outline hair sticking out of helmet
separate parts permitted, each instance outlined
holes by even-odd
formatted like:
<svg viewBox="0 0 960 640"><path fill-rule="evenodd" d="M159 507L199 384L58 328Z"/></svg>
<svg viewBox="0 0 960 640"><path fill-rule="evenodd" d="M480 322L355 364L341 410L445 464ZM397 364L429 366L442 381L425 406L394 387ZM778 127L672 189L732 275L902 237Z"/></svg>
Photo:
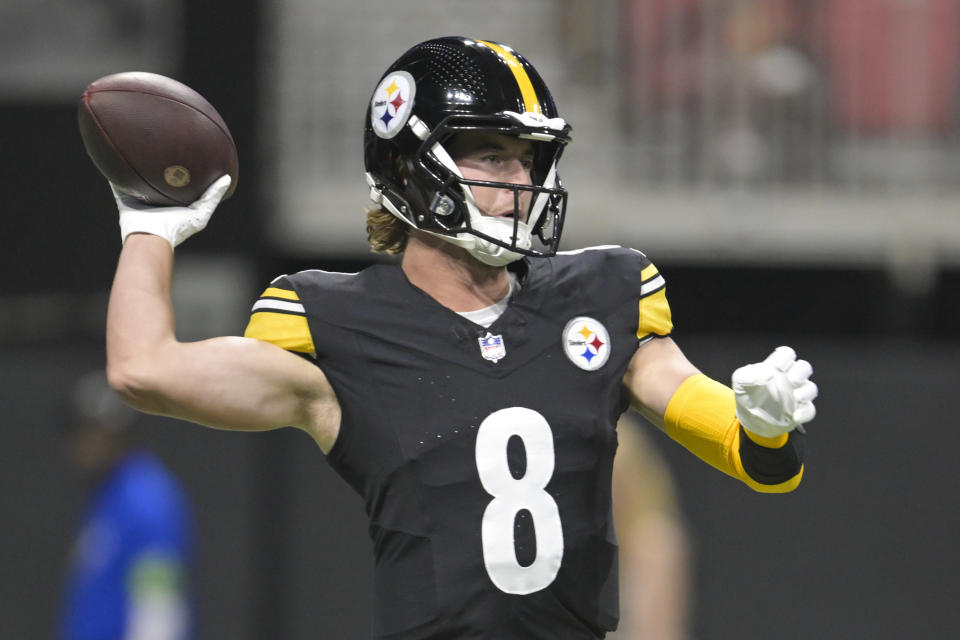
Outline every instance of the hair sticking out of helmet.
<svg viewBox="0 0 960 640"><path fill-rule="evenodd" d="M381 77L368 106L365 127L365 165L373 202L413 227L432 233L461 247L486 264L501 266L525 256L549 256L557 252L568 198L557 171L557 163L570 137L570 126L560 117L548 88L528 60L507 45L462 37L446 37L422 42L404 53ZM530 184L466 180L447 148L455 135L466 132L499 134L530 140L533 151ZM481 214L471 187L493 187L512 191L518 214L521 201L530 203L525 214L502 219Z"/></svg>

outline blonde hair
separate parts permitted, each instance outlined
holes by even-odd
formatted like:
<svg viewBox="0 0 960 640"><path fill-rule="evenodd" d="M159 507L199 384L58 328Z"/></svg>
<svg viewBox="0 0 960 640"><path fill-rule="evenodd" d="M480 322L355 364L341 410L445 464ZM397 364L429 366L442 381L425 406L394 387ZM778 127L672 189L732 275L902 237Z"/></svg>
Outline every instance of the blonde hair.
<svg viewBox="0 0 960 640"><path fill-rule="evenodd" d="M410 229L407 223L380 207L367 207L366 212L366 228L368 242L373 252L391 255L399 255L403 253L406 247Z"/></svg>

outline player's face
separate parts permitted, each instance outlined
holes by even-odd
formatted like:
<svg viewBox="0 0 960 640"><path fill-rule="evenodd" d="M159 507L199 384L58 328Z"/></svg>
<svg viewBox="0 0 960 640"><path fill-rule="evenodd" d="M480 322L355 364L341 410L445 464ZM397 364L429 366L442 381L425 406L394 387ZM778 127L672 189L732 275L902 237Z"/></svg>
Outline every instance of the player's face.
<svg viewBox="0 0 960 640"><path fill-rule="evenodd" d="M480 132L459 134L450 144L450 152L465 179L531 185L531 170L534 152L531 141L509 136ZM513 217L519 214L525 222L532 192L519 191L519 212L513 190L488 187L470 186L481 214L495 217Z"/></svg>

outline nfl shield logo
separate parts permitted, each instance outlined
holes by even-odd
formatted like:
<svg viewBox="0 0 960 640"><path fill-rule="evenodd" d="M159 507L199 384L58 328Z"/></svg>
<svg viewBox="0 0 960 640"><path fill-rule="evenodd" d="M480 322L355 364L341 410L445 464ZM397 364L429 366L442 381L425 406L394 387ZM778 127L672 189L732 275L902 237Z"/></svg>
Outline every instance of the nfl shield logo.
<svg viewBox="0 0 960 640"><path fill-rule="evenodd" d="M505 357L506 353L502 335L492 335L489 331L485 336L478 338L482 357L495 363Z"/></svg>

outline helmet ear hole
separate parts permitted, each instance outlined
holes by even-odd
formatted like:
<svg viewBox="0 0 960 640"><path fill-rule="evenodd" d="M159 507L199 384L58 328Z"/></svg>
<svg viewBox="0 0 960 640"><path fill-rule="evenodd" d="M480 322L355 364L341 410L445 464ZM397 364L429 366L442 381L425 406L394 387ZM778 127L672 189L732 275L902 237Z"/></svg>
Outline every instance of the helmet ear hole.
<svg viewBox="0 0 960 640"><path fill-rule="evenodd" d="M440 192L438 192L431 203L430 209L433 214L439 217L447 217L453 215L455 211L456 204L450 196Z"/></svg>

